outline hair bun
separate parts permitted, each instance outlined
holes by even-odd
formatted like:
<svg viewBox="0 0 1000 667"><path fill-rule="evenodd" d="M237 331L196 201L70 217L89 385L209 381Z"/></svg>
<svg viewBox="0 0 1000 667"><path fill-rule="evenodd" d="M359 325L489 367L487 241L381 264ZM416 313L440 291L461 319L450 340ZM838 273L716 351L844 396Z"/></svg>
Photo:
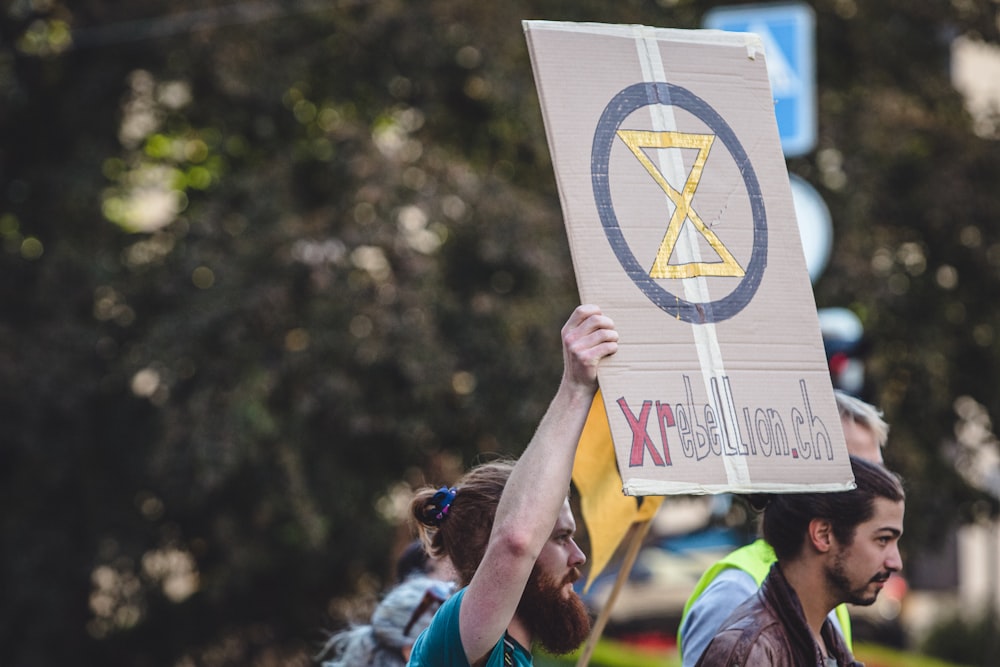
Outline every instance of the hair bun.
<svg viewBox="0 0 1000 667"><path fill-rule="evenodd" d="M429 503L424 507L422 519L425 524L437 527L447 518L450 507L457 493L457 489L453 487L441 487L432 497Z"/></svg>

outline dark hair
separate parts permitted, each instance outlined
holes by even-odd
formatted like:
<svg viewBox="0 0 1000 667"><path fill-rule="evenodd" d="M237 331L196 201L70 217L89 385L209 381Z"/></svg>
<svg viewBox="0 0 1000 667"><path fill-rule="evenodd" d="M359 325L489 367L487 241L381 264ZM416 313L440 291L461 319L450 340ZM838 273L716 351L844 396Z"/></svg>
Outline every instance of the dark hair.
<svg viewBox="0 0 1000 667"><path fill-rule="evenodd" d="M412 575L421 574L428 574L429 570L429 557L424 548L423 543L419 540L415 540L408 544L397 560L396 567L396 575L397 583L402 582Z"/></svg>
<svg viewBox="0 0 1000 667"><path fill-rule="evenodd" d="M837 542L847 545L852 544L856 526L869 520L874 514L874 498L884 498L895 502L904 501L905 495L900 479L882 466L851 455L850 459L857 487L849 491L794 494L776 494L770 497L764 512L762 525L763 537L773 548L779 560L791 559L798 555L804 543L810 521L816 518L829 520Z"/></svg>
<svg viewBox="0 0 1000 667"><path fill-rule="evenodd" d="M514 464L511 460L504 459L482 464L470 470L455 486L454 496L443 518L434 499L442 490L435 487L426 487L417 491L411 504L411 514L428 554L434 557L448 556L459 576L461 585L468 585L485 554L500 498Z"/></svg>

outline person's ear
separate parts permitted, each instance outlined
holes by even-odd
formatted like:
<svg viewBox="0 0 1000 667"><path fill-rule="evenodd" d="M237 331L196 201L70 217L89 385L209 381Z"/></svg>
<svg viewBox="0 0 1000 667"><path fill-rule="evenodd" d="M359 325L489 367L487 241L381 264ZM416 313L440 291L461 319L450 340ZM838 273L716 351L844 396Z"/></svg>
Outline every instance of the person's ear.
<svg viewBox="0 0 1000 667"><path fill-rule="evenodd" d="M815 518L810 521L808 528L808 534L809 542L814 550L820 553L825 553L830 550L835 539L833 534L831 522L826 519Z"/></svg>

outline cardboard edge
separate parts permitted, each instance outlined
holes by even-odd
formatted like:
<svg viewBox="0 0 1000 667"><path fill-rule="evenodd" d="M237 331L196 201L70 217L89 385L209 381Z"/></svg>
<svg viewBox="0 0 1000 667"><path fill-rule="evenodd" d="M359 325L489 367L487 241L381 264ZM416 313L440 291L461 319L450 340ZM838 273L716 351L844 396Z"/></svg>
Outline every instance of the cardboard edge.
<svg viewBox="0 0 1000 667"><path fill-rule="evenodd" d="M717 29L685 29L652 27L639 24L607 24L592 22L573 22L542 20L522 20L522 27L527 35L533 30L570 32L582 34L592 34L637 39L667 40L677 42L742 47L746 49L749 58L754 59L757 54L764 54L763 42L756 33L722 31Z"/></svg>
<svg viewBox="0 0 1000 667"><path fill-rule="evenodd" d="M661 480L652 480L632 479L623 488L623 493L628 496L700 495L715 495L725 493L817 493L850 491L857 487L852 475L851 481L838 483L804 483L800 484L784 483L755 483L750 486L745 486L726 484L700 484L692 482L669 482Z"/></svg>

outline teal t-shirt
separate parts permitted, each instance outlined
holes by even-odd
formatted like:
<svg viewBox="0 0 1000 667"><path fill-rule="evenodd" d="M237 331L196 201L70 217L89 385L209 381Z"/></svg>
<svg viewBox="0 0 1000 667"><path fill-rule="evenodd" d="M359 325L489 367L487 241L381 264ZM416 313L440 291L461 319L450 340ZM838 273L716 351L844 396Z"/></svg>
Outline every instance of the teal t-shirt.
<svg viewBox="0 0 1000 667"><path fill-rule="evenodd" d="M466 589L463 588L447 600L436 612L430 626L423 631L414 644L408 664L409 667L469 667L461 641L459 626L459 611ZM511 665L518 667L533 667L531 653L512 640L501 638L491 652L485 667L505 667ZM504 658L505 647L512 657L512 663L505 663Z"/></svg>

